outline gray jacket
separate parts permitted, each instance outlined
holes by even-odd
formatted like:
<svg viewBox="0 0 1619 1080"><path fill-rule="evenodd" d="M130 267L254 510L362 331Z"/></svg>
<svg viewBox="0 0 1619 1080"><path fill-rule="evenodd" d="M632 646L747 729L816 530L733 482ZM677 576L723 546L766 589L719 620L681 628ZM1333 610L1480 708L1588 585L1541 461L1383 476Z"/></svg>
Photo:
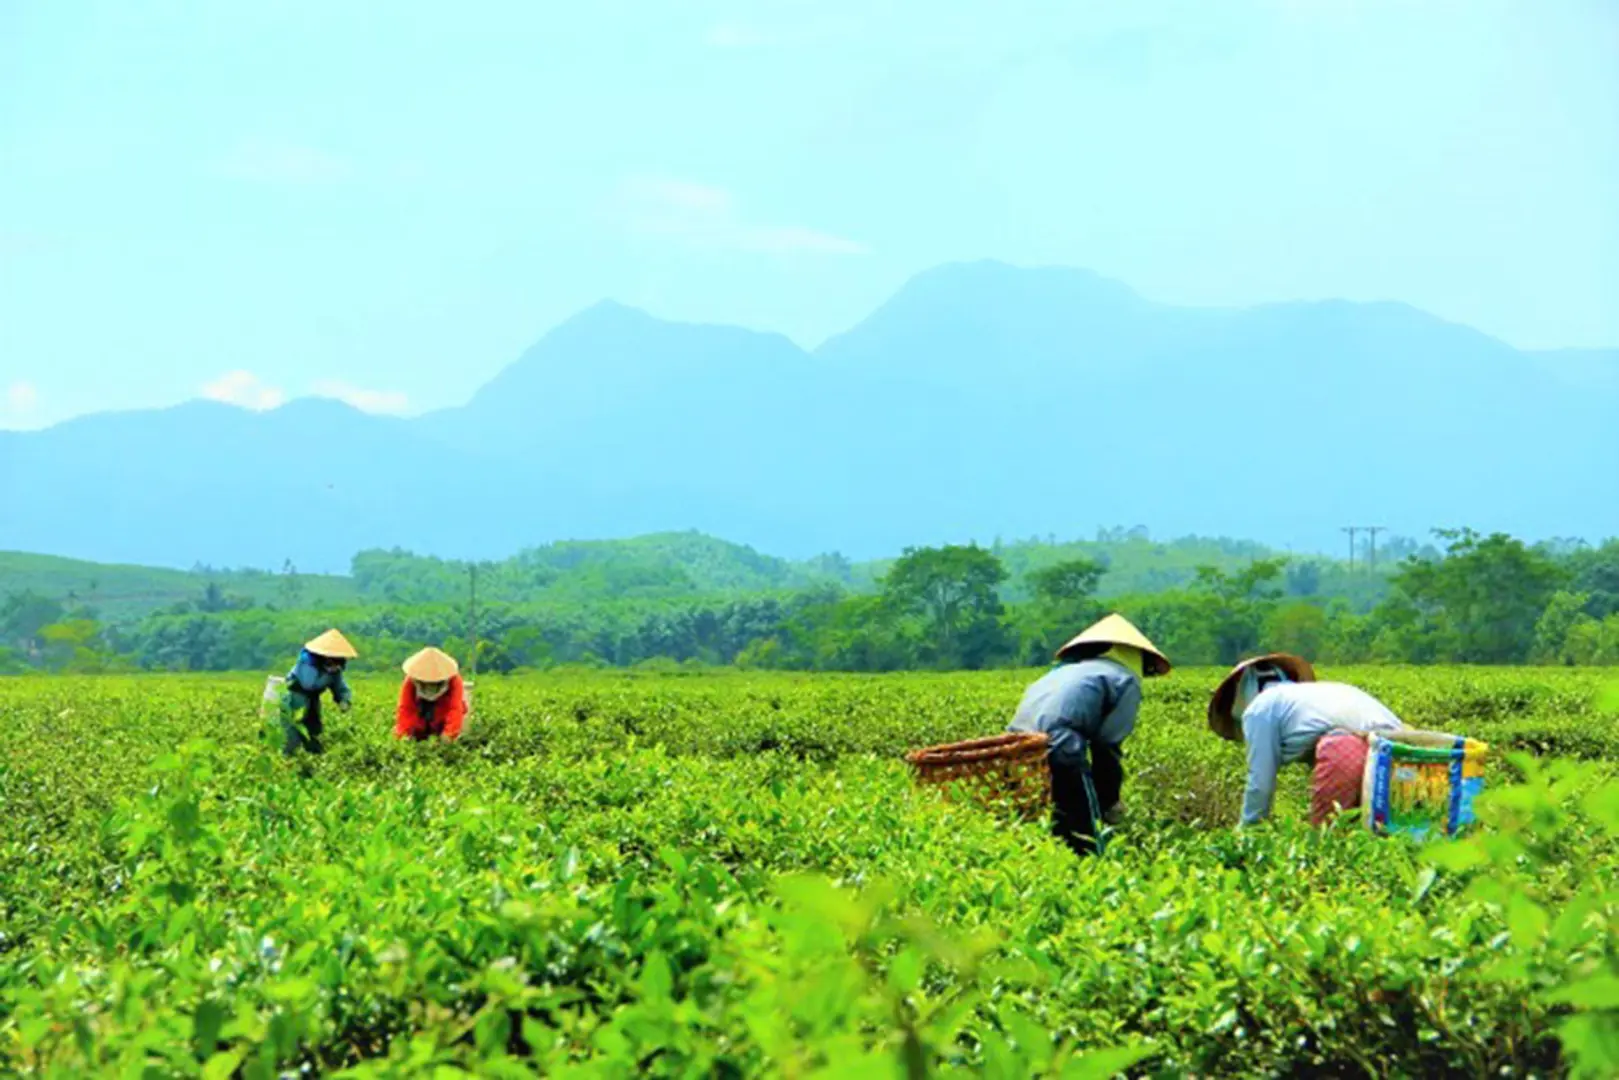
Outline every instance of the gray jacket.
<svg viewBox="0 0 1619 1080"><path fill-rule="evenodd" d="M1119 663L1108 659L1092 659L1058 665L1028 687L1008 730L1045 733L1049 740L1049 759L1056 765L1086 765L1086 744L1094 740L1118 746L1132 733L1141 702L1140 678Z"/></svg>

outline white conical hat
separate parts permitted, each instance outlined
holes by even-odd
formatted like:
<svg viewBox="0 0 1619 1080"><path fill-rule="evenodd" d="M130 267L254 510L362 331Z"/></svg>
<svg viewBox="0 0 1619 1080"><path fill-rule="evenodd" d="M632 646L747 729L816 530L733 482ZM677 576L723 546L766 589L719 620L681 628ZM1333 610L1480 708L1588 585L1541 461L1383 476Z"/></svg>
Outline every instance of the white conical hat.
<svg viewBox="0 0 1619 1080"><path fill-rule="evenodd" d="M1218 685L1211 696L1207 712L1209 728L1226 740L1243 741L1240 726L1234 711L1237 686L1244 672L1251 666L1262 663L1269 663L1283 670L1293 682L1316 682L1316 675L1312 665L1302 657L1285 653L1272 653L1250 658L1238 663Z"/></svg>
<svg viewBox="0 0 1619 1080"><path fill-rule="evenodd" d="M1056 656L1060 659L1073 654L1086 652L1098 654L1115 645L1126 646L1140 650L1147 659L1145 675L1165 675L1172 669L1169 660L1142 632L1120 614L1113 613L1094 624L1066 643L1057 652Z"/></svg>
<svg viewBox="0 0 1619 1080"><path fill-rule="evenodd" d="M454 658L434 647L426 647L405 660L401 667L408 677L421 682L432 683L448 681L458 673L458 663Z"/></svg>
<svg viewBox="0 0 1619 1080"><path fill-rule="evenodd" d="M327 657L349 659L357 658L357 652L349 642L335 627L323 633L305 644L304 648L314 654Z"/></svg>

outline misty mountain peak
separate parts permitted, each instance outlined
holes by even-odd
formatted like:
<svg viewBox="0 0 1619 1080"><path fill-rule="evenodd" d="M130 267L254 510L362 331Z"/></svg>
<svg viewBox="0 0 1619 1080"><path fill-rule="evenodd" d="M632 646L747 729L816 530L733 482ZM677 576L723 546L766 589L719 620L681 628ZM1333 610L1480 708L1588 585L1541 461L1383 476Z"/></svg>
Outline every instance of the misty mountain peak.
<svg viewBox="0 0 1619 1080"><path fill-rule="evenodd" d="M918 346L924 340L937 342L948 351L981 351L992 340L1003 345L1026 336L1073 338L1083 327L1095 328L1136 320L1155 308L1124 284L1088 270L1057 267L1021 267L993 259L944 264L911 277L892 297L852 330L829 339L817 352L829 358L852 357L879 347L892 350L902 341Z"/></svg>
<svg viewBox="0 0 1619 1080"><path fill-rule="evenodd" d="M915 277L863 322L809 356L781 334L671 321L611 299L593 305L553 329L465 405L411 420L367 416L337 401L300 400L262 414L201 400L175 409L96 416L0 440L0 474L14 503L31 509L0 522L0 549L63 551L116 560L337 563L362 546L405 544L424 551L505 550L561 535L634 535L687 525L777 551L888 550L945 537L1083 529L1098 521L1146 521L1157 531L1336 537L1348 506L1408 533L1457 522L1517 533L1611 535L1613 499L1568 500L1567 489L1609 494L1618 453L1613 353L1528 356L1492 338L1403 304L1319 301L1214 310L1155 303L1090 270L1020 267L985 259L941 266ZM399 494L406 476L412 490L452 492L466 514L426 515ZM266 507L303 506L312 492L343 507L316 527ZM321 463L313 488L307 458Z"/></svg>
<svg viewBox="0 0 1619 1080"><path fill-rule="evenodd" d="M944 311L992 315L998 318L1015 317L1032 309L1064 308L1084 311L1132 310L1146 303L1128 286L1090 270L1060 267L1020 267L994 259L945 264L912 277L884 308L937 316Z"/></svg>

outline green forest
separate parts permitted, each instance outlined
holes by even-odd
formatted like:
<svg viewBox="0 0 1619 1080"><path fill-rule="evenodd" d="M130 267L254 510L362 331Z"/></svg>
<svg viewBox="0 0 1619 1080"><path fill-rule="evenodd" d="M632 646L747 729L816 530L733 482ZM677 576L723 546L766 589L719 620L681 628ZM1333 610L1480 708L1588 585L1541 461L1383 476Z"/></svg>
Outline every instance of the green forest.
<svg viewBox="0 0 1619 1080"><path fill-rule="evenodd" d="M1041 665L1061 641L1108 609L1125 613L1179 664L1226 664L1260 649L1286 649L1331 663L1619 665L1619 541L1531 543L1506 535L1442 529L1426 544L1398 537L1353 561L1280 553L1251 542L1200 538L1155 543L1140 529L1114 529L1086 542L1050 538L908 549L893 559L856 563L836 553L794 562L696 533L668 533L617 541L573 541L535 547L505 560L469 563L376 549L355 555L348 575L196 567L189 571L99 565L45 556L0 554L0 673L272 670L288 664L302 641L330 625L340 626L361 650L358 670L387 669L423 644L436 644L467 660L477 639L477 671L496 672L563 667L718 667L819 671L952 670Z"/></svg>

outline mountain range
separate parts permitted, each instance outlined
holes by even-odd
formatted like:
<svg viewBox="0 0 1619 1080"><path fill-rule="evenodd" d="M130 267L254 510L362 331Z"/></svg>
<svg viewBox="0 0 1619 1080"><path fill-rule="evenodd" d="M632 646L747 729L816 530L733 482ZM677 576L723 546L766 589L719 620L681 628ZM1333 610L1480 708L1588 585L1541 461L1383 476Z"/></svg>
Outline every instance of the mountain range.
<svg viewBox="0 0 1619 1080"><path fill-rule="evenodd" d="M697 528L796 558L834 549L858 558L895 553L907 545L1042 534L1087 535L1102 525L1147 523L1156 533L1226 534L1318 550L1337 544L1340 525L1378 525L1409 534L1461 524L1524 535L1606 537L1619 531L1619 350L1528 352L1402 304L1329 301L1218 309L1167 306L1087 271L978 262L945 265L918 275L858 325L807 352L780 334L671 322L607 301L561 323L462 405L407 419L372 416L335 401L305 398L262 413L200 400L165 409L88 415L36 432L0 431L0 548L107 561L342 569L359 549L399 547L449 557L490 558L545 541Z"/></svg>

